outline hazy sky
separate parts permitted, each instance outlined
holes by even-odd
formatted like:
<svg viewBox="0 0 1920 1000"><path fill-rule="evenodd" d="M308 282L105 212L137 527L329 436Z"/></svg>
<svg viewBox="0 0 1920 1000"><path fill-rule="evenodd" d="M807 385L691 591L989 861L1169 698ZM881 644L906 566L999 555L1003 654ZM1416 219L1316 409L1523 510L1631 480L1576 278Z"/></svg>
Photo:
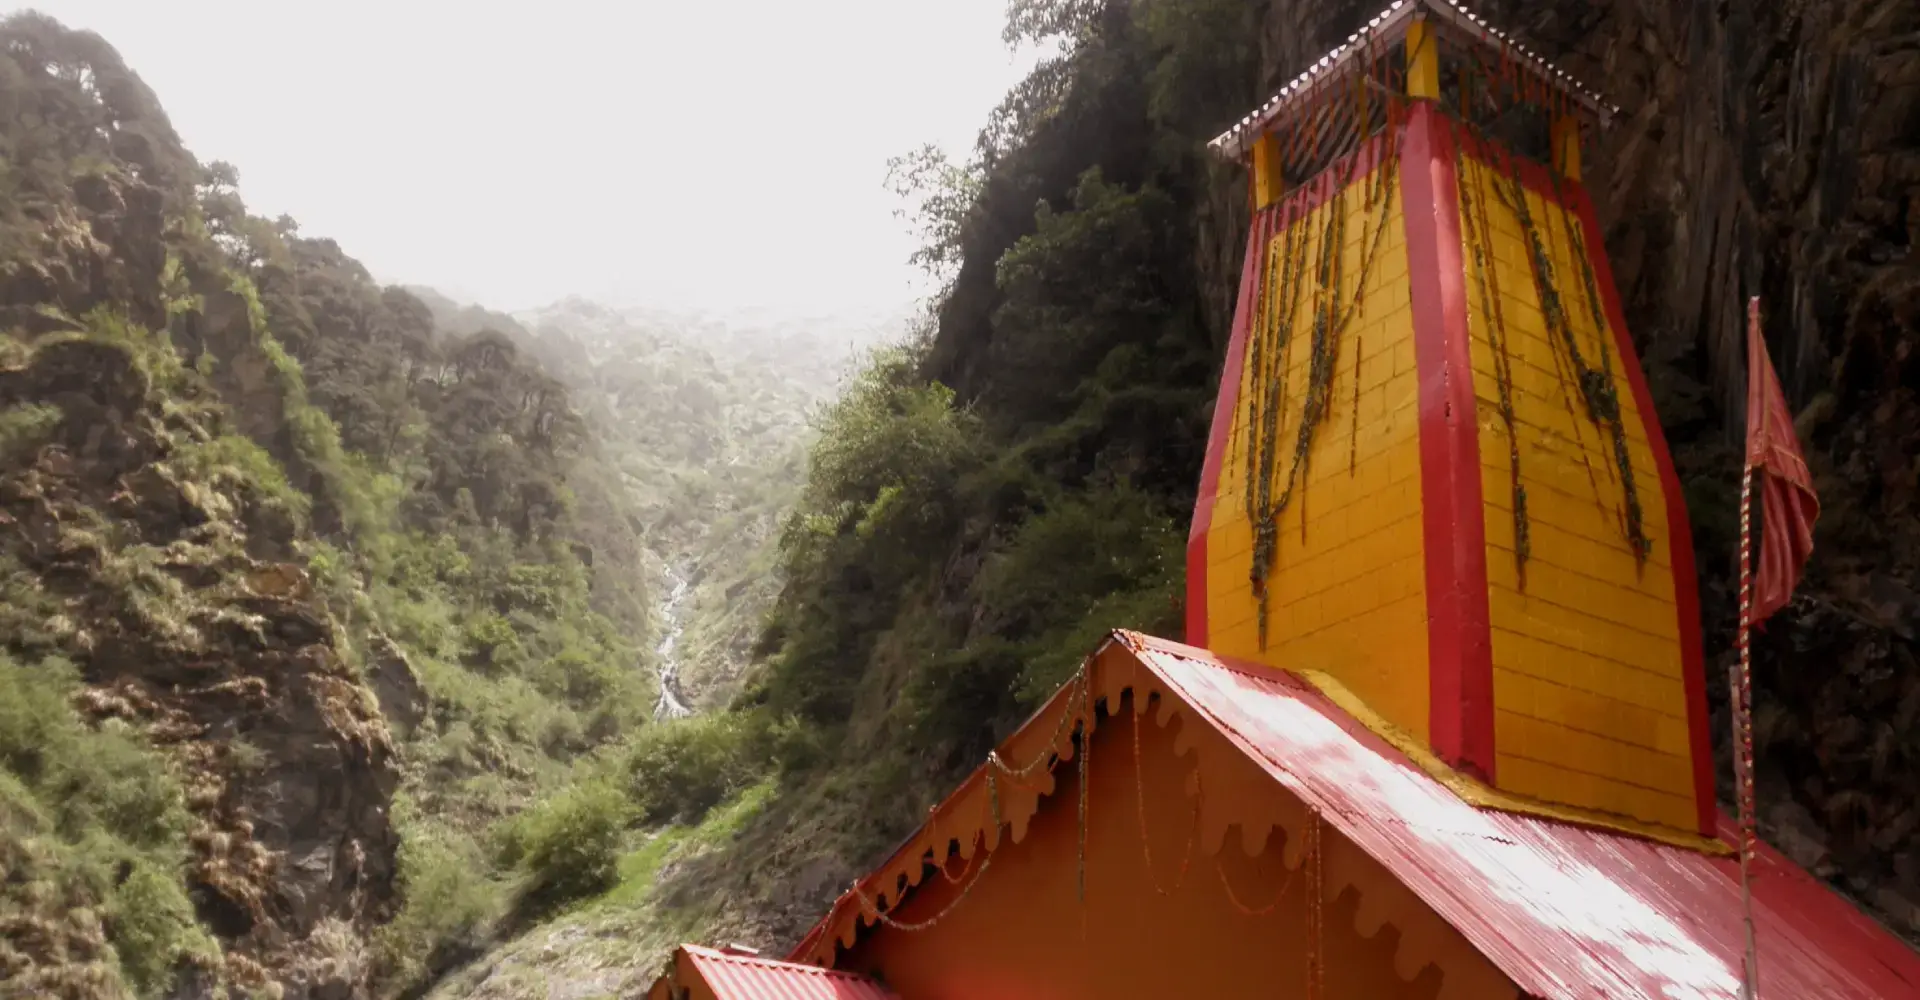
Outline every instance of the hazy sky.
<svg viewBox="0 0 1920 1000"><path fill-rule="evenodd" d="M498 309L528 308L572 292L632 304L770 307L808 310L873 307L912 299L914 272L903 262L915 245L883 184L886 158L931 140L963 154L991 107L1031 62L999 41L1004 0L548 0L538 3L329 0L43 0L32 5L70 26L99 31L157 93L187 145L203 161L226 159L240 169L242 193L256 215L293 214L307 235L331 236L385 281L427 284Z"/></svg>

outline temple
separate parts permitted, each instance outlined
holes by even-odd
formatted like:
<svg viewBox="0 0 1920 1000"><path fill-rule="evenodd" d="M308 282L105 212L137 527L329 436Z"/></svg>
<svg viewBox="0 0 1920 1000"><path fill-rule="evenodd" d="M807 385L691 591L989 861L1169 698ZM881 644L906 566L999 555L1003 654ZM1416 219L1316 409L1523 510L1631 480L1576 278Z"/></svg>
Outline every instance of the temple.
<svg viewBox="0 0 1920 1000"><path fill-rule="evenodd" d="M1682 494L1622 313L1580 162L1617 110L1521 45L1447 0L1402 0L1211 144L1215 154L1247 166L1253 211L1236 311L1189 541L1186 643L1117 631L1087 657L1079 673L947 798L889 859L849 888L784 960L683 946L649 998L833 997L920 1000L1198 996L1345 998L1741 998L1747 931L1739 870L1714 790L1692 546ZM1749 879L1761 998L1920 998L1920 955L1764 844Z"/></svg>

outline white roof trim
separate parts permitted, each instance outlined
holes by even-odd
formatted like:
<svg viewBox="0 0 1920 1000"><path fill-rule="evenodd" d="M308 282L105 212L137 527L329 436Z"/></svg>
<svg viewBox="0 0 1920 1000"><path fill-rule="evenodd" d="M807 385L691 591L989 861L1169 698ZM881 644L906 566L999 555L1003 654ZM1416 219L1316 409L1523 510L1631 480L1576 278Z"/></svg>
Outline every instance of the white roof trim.
<svg viewBox="0 0 1920 1000"><path fill-rule="evenodd" d="M1604 126L1621 111L1596 92L1588 89L1509 34L1492 27L1485 20L1448 0L1394 0L1393 4L1286 85L1266 103L1209 143L1209 150L1226 159L1237 160L1246 157L1254 140L1285 112L1309 105L1330 92L1319 86L1354 61L1369 43L1390 44L1404 37L1407 27L1420 15L1430 16L1452 32L1494 48L1505 48L1525 71L1571 98Z"/></svg>

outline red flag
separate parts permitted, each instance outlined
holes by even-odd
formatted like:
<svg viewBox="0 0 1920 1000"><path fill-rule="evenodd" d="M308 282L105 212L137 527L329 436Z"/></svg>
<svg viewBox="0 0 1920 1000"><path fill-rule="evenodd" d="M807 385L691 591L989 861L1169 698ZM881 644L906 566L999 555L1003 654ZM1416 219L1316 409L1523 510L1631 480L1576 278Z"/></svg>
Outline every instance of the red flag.
<svg viewBox="0 0 1920 1000"><path fill-rule="evenodd" d="M1749 621L1757 624L1788 603L1813 547L1813 525L1819 514L1819 503L1793 424L1792 418L1760 332L1758 297L1749 301L1749 327L1746 471L1756 473L1763 517L1763 533Z"/></svg>

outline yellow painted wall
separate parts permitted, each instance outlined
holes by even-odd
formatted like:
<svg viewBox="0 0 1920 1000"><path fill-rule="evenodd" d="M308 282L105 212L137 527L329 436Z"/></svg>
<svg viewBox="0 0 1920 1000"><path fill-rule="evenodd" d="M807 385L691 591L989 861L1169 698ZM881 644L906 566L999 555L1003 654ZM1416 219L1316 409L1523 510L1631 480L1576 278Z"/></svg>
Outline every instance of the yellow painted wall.
<svg viewBox="0 0 1920 1000"><path fill-rule="evenodd" d="M1579 219L1531 191L1526 195L1581 351L1596 366L1603 350L1610 356L1650 550L1640 566L1626 540L1623 493L1609 430L1588 420L1568 363L1551 344L1518 214L1510 207L1512 172L1490 169L1469 157L1461 165L1463 251L1482 465L1493 660L1497 783L1511 792L1685 828L1696 825L1686 707L1665 501L1646 430L1609 331L1597 330L1570 236ZM1497 291L1509 352L1522 481L1526 489L1531 550L1523 584L1516 567L1510 450L1499 403L1494 327L1483 301L1468 206L1483 209L1494 261L1488 291Z"/></svg>
<svg viewBox="0 0 1920 1000"><path fill-rule="evenodd" d="M1247 428L1261 389L1243 372L1232 433L1223 458L1207 545L1208 645L1218 653L1292 669L1320 669L1337 677L1387 719L1424 739L1428 731L1429 683L1415 363L1402 206L1396 189L1390 204L1368 210L1365 177L1296 224L1308 227L1307 260L1318 261L1328 211L1346 211L1343 301L1352 302L1360 287L1362 261L1378 227L1385 224L1357 310L1341 338L1329 414L1316 431L1306 486L1280 518L1277 555L1268 583L1268 642L1260 648L1250 573L1254 537L1244 509L1252 464L1247 453ZM1277 337L1278 296L1268 296L1271 305L1249 336L1265 331L1269 345L1290 340L1282 441L1275 467L1276 493L1285 486L1307 387L1312 318L1304 299L1285 338ZM1288 233L1277 234L1268 246L1277 259L1286 252ZM1355 399L1355 354L1359 355L1357 422Z"/></svg>

